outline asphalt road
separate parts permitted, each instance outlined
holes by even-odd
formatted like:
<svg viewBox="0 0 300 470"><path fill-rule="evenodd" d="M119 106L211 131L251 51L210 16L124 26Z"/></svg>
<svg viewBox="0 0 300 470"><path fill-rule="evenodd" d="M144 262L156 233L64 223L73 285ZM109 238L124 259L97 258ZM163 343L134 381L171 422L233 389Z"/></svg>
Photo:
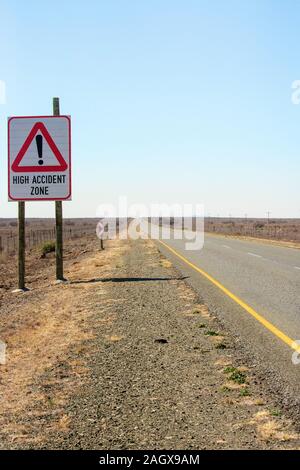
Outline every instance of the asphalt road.
<svg viewBox="0 0 300 470"><path fill-rule="evenodd" d="M184 240L165 240L167 245L218 281L232 293L240 298L265 319L293 340L300 340L300 250L249 240L250 241L206 234L204 248L196 251L186 251ZM300 410L300 366L292 363L292 349L217 287L164 246L160 244L160 250L171 259L184 275L188 276L188 280L199 293L202 298L221 320L240 340L242 346L252 358L254 364L259 367L272 389L276 388L282 399Z"/></svg>

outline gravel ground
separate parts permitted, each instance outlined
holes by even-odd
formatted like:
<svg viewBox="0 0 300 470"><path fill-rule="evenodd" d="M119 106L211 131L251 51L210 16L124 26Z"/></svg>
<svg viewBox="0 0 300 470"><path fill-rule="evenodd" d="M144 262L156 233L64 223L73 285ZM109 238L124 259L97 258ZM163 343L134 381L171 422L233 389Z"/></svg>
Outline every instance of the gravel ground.
<svg viewBox="0 0 300 470"><path fill-rule="evenodd" d="M84 313L85 337L79 349L71 346L62 359L36 376L29 385L29 391L47 391L48 401L54 402L57 393L64 398L59 407L59 426L54 426L52 421L57 414L55 405L41 420L42 410L33 423L28 412L36 403L27 404L20 421L27 430L31 420L29 439L11 439L8 432L3 435L2 448L107 449L277 449L299 448L300 441L292 423L285 418L264 391L252 370L247 369L247 363L241 363L241 356L235 341L221 326L182 277L162 255L151 241L132 242L112 242L105 253L111 252L109 263L101 262L104 254L97 252L80 261L69 267L70 284L62 287L65 298L61 300L67 310L71 298L70 308ZM70 372L70 364L80 359L80 370ZM71 378L72 390L63 384ZM54 376L57 380L54 388L49 387ZM44 302L39 292L38 303Z"/></svg>

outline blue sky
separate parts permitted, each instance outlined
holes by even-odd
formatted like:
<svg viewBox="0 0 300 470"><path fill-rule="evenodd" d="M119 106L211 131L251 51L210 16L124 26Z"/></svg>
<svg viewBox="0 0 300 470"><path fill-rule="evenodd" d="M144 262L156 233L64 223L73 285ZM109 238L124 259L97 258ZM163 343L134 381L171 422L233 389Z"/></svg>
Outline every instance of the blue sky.
<svg viewBox="0 0 300 470"><path fill-rule="evenodd" d="M299 44L300 2L288 0L156 0L140 1L134 0L38 1L0 0L0 79L6 82L6 104L0 105L0 143L3 166L0 188L0 217L15 217L17 212L16 203L7 203L6 157L7 153L6 116L52 114L52 96L60 96L62 113L71 115L73 128L73 201L64 203L64 212L67 217L95 216L99 203L116 201L119 195L126 196L131 203L204 203L206 214L264 217L268 209L274 217L300 217L299 185L300 107L291 102L293 80L300 79ZM54 216L54 203L27 203L27 216Z"/></svg>

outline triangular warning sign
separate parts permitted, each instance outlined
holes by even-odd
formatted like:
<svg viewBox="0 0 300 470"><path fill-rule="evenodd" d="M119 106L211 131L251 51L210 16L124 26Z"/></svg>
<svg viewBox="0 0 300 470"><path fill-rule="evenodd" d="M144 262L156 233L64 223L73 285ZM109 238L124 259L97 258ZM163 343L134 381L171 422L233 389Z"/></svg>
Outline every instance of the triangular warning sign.
<svg viewBox="0 0 300 470"><path fill-rule="evenodd" d="M25 173L28 172L37 172L41 173L46 172L61 172L67 170L68 166L57 146L45 126L42 122L37 122L33 127L31 131L26 139L15 160L12 165L12 171ZM43 136L51 150L59 165L28 165L20 166L20 164L26 154L34 139L38 133Z"/></svg>

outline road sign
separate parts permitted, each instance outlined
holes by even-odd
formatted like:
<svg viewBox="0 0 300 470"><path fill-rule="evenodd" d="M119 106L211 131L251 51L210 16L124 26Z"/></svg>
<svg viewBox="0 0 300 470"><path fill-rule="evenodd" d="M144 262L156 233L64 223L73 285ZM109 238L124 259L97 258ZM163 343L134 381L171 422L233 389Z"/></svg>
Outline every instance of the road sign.
<svg viewBox="0 0 300 470"><path fill-rule="evenodd" d="M8 196L10 201L40 200L71 200L71 121L69 116L39 116L37 117L11 117L8 121Z"/></svg>

